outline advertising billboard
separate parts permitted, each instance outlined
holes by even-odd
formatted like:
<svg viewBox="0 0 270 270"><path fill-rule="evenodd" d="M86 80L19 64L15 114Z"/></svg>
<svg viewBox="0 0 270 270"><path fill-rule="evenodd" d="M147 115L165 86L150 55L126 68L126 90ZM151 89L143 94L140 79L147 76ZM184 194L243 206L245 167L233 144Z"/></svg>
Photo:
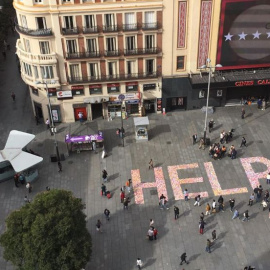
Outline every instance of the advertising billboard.
<svg viewBox="0 0 270 270"><path fill-rule="evenodd" d="M221 69L236 69L249 68L270 67L270 0L222 0L218 42L217 57L217 62L223 66Z"/></svg>

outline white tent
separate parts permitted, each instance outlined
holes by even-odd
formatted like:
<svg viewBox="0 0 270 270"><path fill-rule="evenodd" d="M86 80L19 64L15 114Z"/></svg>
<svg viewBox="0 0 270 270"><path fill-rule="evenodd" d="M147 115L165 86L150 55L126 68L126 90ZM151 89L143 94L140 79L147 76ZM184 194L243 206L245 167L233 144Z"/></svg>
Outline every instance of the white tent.
<svg viewBox="0 0 270 270"><path fill-rule="evenodd" d="M9 161L16 172L20 172L25 170L43 161L43 158L23 151L22 148L26 146L29 143L35 138L35 135L14 130L10 132L10 133L5 146L3 150L0 150L0 162L7 161Z"/></svg>

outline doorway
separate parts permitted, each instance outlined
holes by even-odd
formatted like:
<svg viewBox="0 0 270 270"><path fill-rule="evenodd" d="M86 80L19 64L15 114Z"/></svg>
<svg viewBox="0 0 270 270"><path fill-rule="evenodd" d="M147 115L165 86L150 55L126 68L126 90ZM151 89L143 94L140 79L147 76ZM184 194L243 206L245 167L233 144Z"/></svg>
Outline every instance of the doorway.
<svg viewBox="0 0 270 270"><path fill-rule="evenodd" d="M36 116L38 116L39 119L43 119L42 105L38 103L34 102L34 112Z"/></svg>
<svg viewBox="0 0 270 270"><path fill-rule="evenodd" d="M87 114L86 107L81 107L79 108L74 108L74 111L75 121L79 121L80 120L79 115L79 113L82 113L83 117L82 118L83 120L87 120Z"/></svg>
<svg viewBox="0 0 270 270"><path fill-rule="evenodd" d="M102 103L93 103L95 104L91 104L92 114L92 120L99 118L103 116L103 112L102 107L103 109Z"/></svg>

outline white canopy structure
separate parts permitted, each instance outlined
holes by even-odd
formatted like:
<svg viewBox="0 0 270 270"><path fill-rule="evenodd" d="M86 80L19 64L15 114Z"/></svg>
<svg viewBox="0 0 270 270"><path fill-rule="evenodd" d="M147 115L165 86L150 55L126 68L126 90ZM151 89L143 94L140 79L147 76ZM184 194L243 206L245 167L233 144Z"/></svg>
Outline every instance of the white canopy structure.
<svg viewBox="0 0 270 270"><path fill-rule="evenodd" d="M35 135L18 131L14 130L13 129L10 133L5 146L3 150L0 150L0 162L6 161L10 162L15 172L20 172L25 170L43 161L43 158L23 151L22 148L24 147L32 141L35 137Z"/></svg>

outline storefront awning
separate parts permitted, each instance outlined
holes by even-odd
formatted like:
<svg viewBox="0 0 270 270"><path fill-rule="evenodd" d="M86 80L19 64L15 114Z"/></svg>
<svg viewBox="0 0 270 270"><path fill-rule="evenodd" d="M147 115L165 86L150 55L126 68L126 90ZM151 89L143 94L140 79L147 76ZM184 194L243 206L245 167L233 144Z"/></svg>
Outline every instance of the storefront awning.
<svg viewBox="0 0 270 270"><path fill-rule="evenodd" d="M156 97L151 93L144 92L143 95L143 99L146 100L144 99L148 100L152 100L158 98Z"/></svg>

